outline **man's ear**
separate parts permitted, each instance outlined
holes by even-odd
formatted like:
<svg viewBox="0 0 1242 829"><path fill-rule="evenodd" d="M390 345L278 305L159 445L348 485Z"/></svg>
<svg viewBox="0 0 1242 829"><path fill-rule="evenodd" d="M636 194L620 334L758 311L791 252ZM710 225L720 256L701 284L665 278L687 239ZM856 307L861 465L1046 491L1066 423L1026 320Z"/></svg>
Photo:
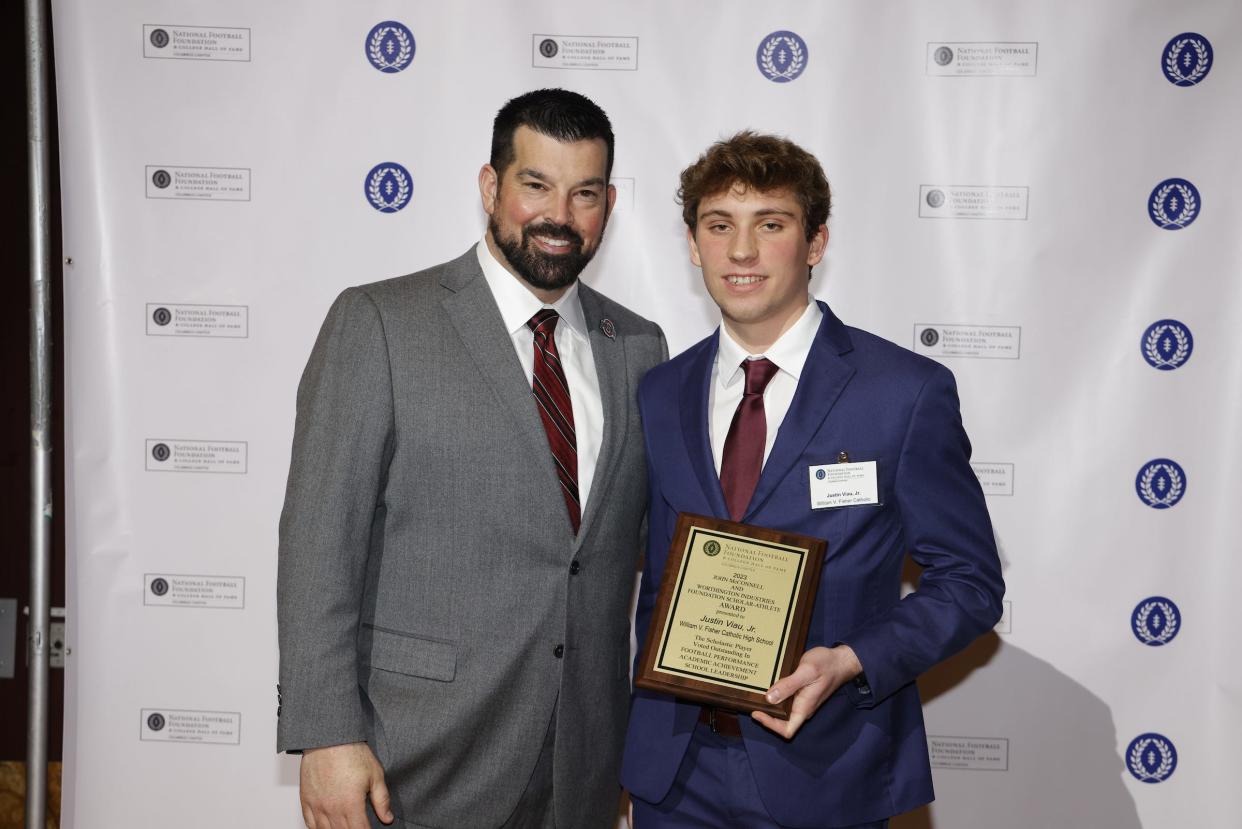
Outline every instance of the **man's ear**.
<svg viewBox="0 0 1242 829"><path fill-rule="evenodd" d="M702 262L697 245L693 228L687 227L686 235L689 247L691 261L695 266L702 267Z"/></svg>
<svg viewBox="0 0 1242 829"><path fill-rule="evenodd" d="M617 193L615 186L608 184L607 189L606 203L607 207L606 212L606 217L610 217L616 201Z"/></svg>
<svg viewBox="0 0 1242 829"><path fill-rule="evenodd" d="M813 267L823 260L828 240L828 232L826 225L820 224L810 242L807 262L808 266Z"/></svg>
<svg viewBox="0 0 1242 829"><path fill-rule="evenodd" d="M480 170L478 179L480 195L483 208L489 216L495 212L499 182L498 174L490 164L484 164Z"/></svg>

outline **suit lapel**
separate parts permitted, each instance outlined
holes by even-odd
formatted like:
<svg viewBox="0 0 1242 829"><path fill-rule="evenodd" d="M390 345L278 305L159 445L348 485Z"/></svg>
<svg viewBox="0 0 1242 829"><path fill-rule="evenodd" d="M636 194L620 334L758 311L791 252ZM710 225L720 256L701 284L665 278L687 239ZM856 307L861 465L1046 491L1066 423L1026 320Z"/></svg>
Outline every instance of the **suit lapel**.
<svg viewBox="0 0 1242 829"><path fill-rule="evenodd" d="M532 491L540 490L557 493L557 504L561 506L558 482L543 426L513 346L494 298L478 265L474 248L447 265L440 284L454 293L442 300L443 309L478 370L515 422L516 431L532 450L531 472L547 478L540 487L532 487Z"/></svg>
<svg viewBox="0 0 1242 829"><path fill-rule="evenodd" d="M710 426L708 408L712 370L716 357L720 333L718 328L715 335L705 342L699 352L687 366L684 380L681 384L680 410L682 435L692 467L714 516L727 519L728 514L710 443Z"/></svg>
<svg viewBox="0 0 1242 829"><path fill-rule="evenodd" d="M588 330L592 356L599 384L603 414L603 435L589 494L574 547L576 551L586 536L591 524L607 497L610 485L614 477L613 470L619 459L627 432L631 400L636 391L629 376L625 332L609 337L603 331L602 324L604 316L598 294L580 282L578 292Z"/></svg>
<svg viewBox="0 0 1242 829"><path fill-rule="evenodd" d="M818 430L856 370L840 356L853 348L844 324L821 302L824 315L805 364L795 394L764 467L744 519L749 520L761 507L778 485L791 473L791 469Z"/></svg>

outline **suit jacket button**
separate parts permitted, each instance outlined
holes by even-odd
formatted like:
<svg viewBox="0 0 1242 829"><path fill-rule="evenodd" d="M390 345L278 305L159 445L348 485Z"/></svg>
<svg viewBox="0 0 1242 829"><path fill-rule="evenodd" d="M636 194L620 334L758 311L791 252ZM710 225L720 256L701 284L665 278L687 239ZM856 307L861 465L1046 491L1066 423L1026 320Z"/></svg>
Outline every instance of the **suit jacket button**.
<svg viewBox="0 0 1242 829"><path fill-rule="evenodd" d="M553 650L553 655L559 659L563 657L564 652L564 648L563 644L557 644Z"/></svg>
<svg viewBox="0 0 1242 829"><path fill-rule="evenodd" d="M576 575L580 572L581 568L579 561L575 559L570 566L570 571L571 575Z"/></svg>

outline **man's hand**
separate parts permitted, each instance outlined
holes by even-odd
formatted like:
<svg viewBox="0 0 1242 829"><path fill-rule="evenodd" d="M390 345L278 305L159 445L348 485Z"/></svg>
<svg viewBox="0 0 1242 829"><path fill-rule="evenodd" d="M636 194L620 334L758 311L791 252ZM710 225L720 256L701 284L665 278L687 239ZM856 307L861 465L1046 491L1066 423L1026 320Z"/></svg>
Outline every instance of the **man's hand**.
<svg viewBox="0 0 1242 829"><path fill-rule="evenodd" d="M300 797L304 820L308 829L368 829L369 822L366 816L365 803L368 796L377 815L383 823L390 824L394 820L382 767L366 743L350 743L313 749L304 752L300 767Z"/></svg>
<svg viewBox="0 0 1242 829"><path fill-rule="evenodd" d="M792 739L803 723L813 715L824 701L842 685L862 673L863 668L853 650L847 645L840 645L832 648L816 647L804 653L797 668L793 673L777 682L766 694L767 701L777 703L793 695L792 711L788 720L780 720L760 711L753 712L752 717L763 726L786 739Z"/></svg>

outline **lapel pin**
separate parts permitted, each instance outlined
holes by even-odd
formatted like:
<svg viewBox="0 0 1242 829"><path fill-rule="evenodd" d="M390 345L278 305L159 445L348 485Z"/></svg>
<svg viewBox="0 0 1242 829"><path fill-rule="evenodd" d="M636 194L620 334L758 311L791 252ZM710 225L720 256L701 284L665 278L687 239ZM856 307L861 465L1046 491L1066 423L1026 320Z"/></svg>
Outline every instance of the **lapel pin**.
<svg viewBox="0 0 1242 829"><path fill-rule="evenodd" d="M616 329L612 320L607 318L601 319L600 327L604 335L610 339L615 339L616 333Z"/></svg>

